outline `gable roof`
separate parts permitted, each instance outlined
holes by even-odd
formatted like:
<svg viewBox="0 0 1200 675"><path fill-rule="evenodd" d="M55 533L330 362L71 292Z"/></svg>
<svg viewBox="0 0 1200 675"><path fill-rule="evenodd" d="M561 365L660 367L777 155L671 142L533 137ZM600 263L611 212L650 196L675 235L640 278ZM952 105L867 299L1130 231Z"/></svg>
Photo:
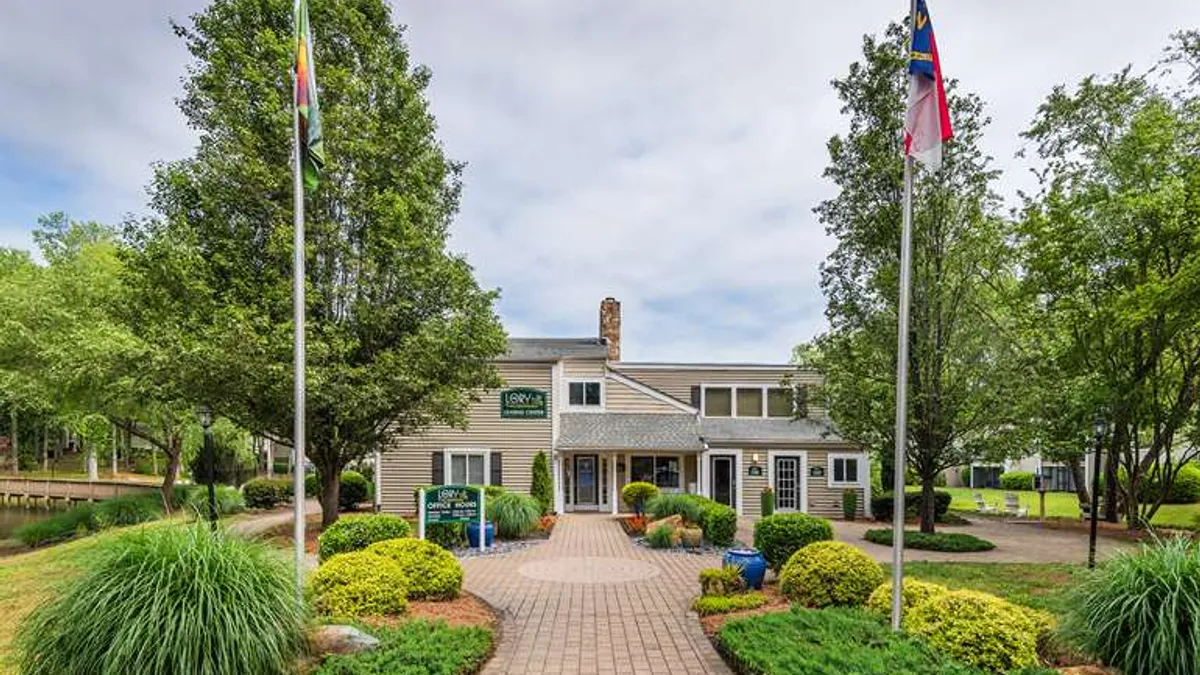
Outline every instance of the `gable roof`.
<svg viewBox="0 0 1200 675"><path fill-rule="evenodd" d="M508 338L508 351L496 360L502 362L553 362L565 359L607 359L608 351L605 341L601 338Z"/></svg>

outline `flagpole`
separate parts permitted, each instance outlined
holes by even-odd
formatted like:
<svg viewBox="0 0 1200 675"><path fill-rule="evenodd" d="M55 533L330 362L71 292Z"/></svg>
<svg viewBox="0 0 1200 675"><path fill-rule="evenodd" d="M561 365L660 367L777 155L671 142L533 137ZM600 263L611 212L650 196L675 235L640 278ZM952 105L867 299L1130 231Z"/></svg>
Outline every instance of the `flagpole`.
<svg viewBox="0 0 1200 675"><path fill-rule="evenodd" d="M904 182L899 287L896 377L896 411L894 441L894 477L892 583L892 604L891 621L893 632L901 630L904 547L906 455L907 439L907 390L909 351L908 334L909 330L912 217L913 157L904 154ZM909 25L909 37L905 44L905 64L909 61L916 16L917 0L910 0Z"/></svg>
<svg viewBox="0 0 1200 675"><path fill-rule="evenodd" d="M306 442L305 405L306 379L305 318L305 258L304 193L300 136L299 109L296 102L297 74L293 71L293 130L294 146L293 161L294 183L294 246L293 275L294 353L294 418L293 443L294 463L293 467L294 541L295 568L298 594L303 598L303 588L305 541L305 452ZM295 0L293 17L299 17L299 0Z"/></svg>

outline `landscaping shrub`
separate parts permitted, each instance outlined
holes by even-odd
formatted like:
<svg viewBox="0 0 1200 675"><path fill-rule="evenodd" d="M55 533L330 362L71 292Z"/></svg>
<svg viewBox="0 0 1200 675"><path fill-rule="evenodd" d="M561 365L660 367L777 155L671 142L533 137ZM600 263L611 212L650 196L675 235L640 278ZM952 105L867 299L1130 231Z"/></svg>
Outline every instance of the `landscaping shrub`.
<svg viewBox="0 0 1200 675"><path fill-rule="evenodd" d="M1195 675L1200 660L1200 542L1177 538L1119 553L1087 578L1074 590L1064 626L1065 632L1087 651L1128 675Z"/></svg>
<svg viewBox="0 0 1200 675"><path fill-rule="evenodd" d="M991 550L996 547L992 542L964 533L942 533L927 534L911 530L904 530L904 544L906 548L947 552L974 552ZM889 529L873 529L865 532L864 539L877 544L892 546L893 530Z"/></svg>
<svg viewBox="0 0 1200 675"><path fill-rule="evenodd" d="M725 596L743 591L746 587L745 581L741 575L741 568L736 565L724 565L718 568L707 568L700 571L699 580L701 587L701 595L706 596Z"/></svg>
<svg viewBox="0 0 1200 675"><path fill-rule="evenodd" d="M724 504L699 497L702 509L701 514L701 525L705 539L715 546L722 547L727 547L733 544L737 529L737 514L734 509Z"/></svg>
<svg viewBox="0 0 1200 675"><path fill-rule="evenodd" d="M858 489L844 489L842 495L842 509L844 519L852 521L856 518L858 506Z"/></svg>
<svg viewBox="0 0 1200 675"><path fill-rule="evenodd" d="M95 673L134 673L150 675L262 673L267 675L292 673L305 645L306 612L295 592L295 581L289 561L268 546L198 524L138 529L100 545L98 553L58 597L48 600L24 620L16 637L21 654L20 670L27 675L53 675Z"/></svg>
<svg viewBox="0 0 1200 675"><path fill-rule="evenodd" d="M778 572L791 556L799 549L814 542L833 539L832 526L828 521L801 513L787 513L769 516L761 519L755 523L754 534L754 546L763 554L772 570Z"/></svg>
<svg viewBox="0 0 1200 675"><path fill-rule="evenodd" d="M464 523L435 523L426 525L426 540L432 542L445 549L451 550L464 547L467 545L466 528Z"/></svg>
<svg viewBox="0 0 1200 675"><path fill-rule="evenodd" d="M780 592L791 600L808 607L819 608L830 606L861 606L865 604L869 596L885 579L882 567L864 552L849 544L833 541L824 541L811 544L797 551L784 566L779 579Z"/></svg>
<svg viewBox="0 0 1200 675"><path fill-rule="evenodd" d="M485 498L485 504L488 520L494 523L496 536L503 539L518 539L525 536L535 528L541 516L541 507L533 497L515 492L507 492L492 498Z"/></svg>
<svg viewBox="0 0 1200 675"><path fill-rule="evenodd" d="M162 499L158 493L150 494L129 495L100 502L94 506L94 511L97 529L128 526L156 519L163 515Z"/></svg>
<svg viewBox="0 0 1200 675"><path fill-rule="evenodd" d="M924 582L906 577L903 581L901 594L902 616L906 617L910 610L917 605L927 600L949 592L947 588L938 584ZM886 581L875 589L868 598L865 608L871 613L890 618L892 607L892 592L893 586L891 581Z"/></svg>
<svg viewBox="0 0 1200 675"><path fill-rule="evenodd" d="M26 524L16 530L15 537L27 546L34 547L60 541L99 529L99 524L93 504L80 504L46 519Z"/></svg>
<svg viewBox="0 0 1200 675"><path fill-rule="evenodd" d="M646 537L647 542L651 548L670 548L674 546L675 534L675 528L668 524L664 523L649 531Z"/></svg>
<svg viewBox="0 0 1200 675"><path fill-rule="evenodd" d="M450 627L446 623L414 620L392 627L384 627L371 631L380 642L376 649L352 655L335 655L328 657L312 675L461 675L478 672L484 662L491 653L494 637L488 629L480 627Z"/></svg>
<svg viewBox="0 0 1200 675"><path fill-rule="evenodd" d="M319 499L321 494L321 484L317 474L310 473L305 475L305 496L309 499Z"/></svg>
<svg viewBox="0 0 1200 675"><path fill-rule="evenodd" d="M703 508L691 495L676 493L660 493L647 501L645 505L646 512L652 520L657 520L674 515L679 515L688 523L701 523Z"/></svg>
<svg viewBox="0 0 1200 675"><path fill-rule="evenodd" d="M407 598L412 599L450 599L458 596L463 580L463 570L457 558L433 542L409 538L377 542L366 548L366 552L385 557L398 563L409 580Z"/></svg>
<svg viewBox="0 0 1200 675"><path fill-rule="evenodd" d="M959 590L939 595L915 606L908 614L904 622L905 630L911 634L925 639L932 647L954 659L990 672L1004 672L1012 669L1034 666L1038 663L1036 650L1038 628L1021 609L995 596L975 591Z"/></svg>
<svg viewBox="0 0 1200 675"><path fill-rule="evenodd" d="M775 493L769 486L764 488L760 494L760 505L762 517L767 517L774 514L775 502Z"/></svg>
<svg viewBox="0 0 1200 675"><path fill-rule="evenodd" d="M1172 484L1165 503L1176 504L1192 504L1200 501L1200 466L1193 462L1185 465L1179 470Z"/></svg>
<svg viewBox="0 0 1200 675"><path fill-rule="evenodd" d="M659 495L659 488L653 484L641 481L636 481L627 484L622 488L621 495L623 502L634 510L635 514L640 516L644 514L647 502Z"/></svg>
<svg viewBox="0 0 1200 675"><path fill-rule="evenodd" d="M247 507L257 509L270 509L280 504L290 501L292 494L292 485L290 480L257 478L245 483L242 487L243 496Z"/></svg>
<svg viewBox="0 0 1200 675"><path fill-rule="evenodd" d="M1034 488L1034 475L1032 472L1020 471L1003 472L999 478L999 482L1001 490L1016 491L1032 491Z"/></svg>
<svg viewBox="0 0 1200 675"><path fill-rule="evenodd" d="M818 610L795 608L789 612L774 612L727 620L718 631L716 638L721 648L735 664L734 672L762 674L789 673L813 675L984 675L978 671L954 662L919 641L891 632L884 623L860 610L833 608Z"/></svg>
<svg viewBox="0 0 1200 675"><path fill-rule="evenodd" d="M756 608L766 604L767 600L766 596L761 592L753 591L748 593L729 596L703 596L694 600L693 609L701 616L706 616Z"/></svg>
<svg viewBox="0 0 1200 675"><path fill-rule="evenodd" d="M245 510L245 501L241 492L237 489L227 485L217 485L215 492L217 511L219 516L239 513ZM185 506L191 513L198 514L202 517L208 517L208 497L207 486L200 486L196 489L190 490L187 495Z"/></svg>
<svg viewBox="0 0 1200 675"><path fill-rule="evenodd" d="M316 610L322 614L334 617L352 617L399 614L406 610L409 580L400 564L388 558L364 551L339 554L321 564L312 578L309 587L309 595Z"/></svg>
<svg viewBox="0 0 1200 675"><path fill-rule="evenodd" d="M893 492L885 492L871 497L871 511L874 520L890 522L893 518ZM935 519L941 521L948 511L953 498L949 492L939 490L934 492L935 498ZM910 518L918 516L923 498L922 493L910 491L905 493L905 501L906 517Z"/></svg>
<svg viewBox="0 0 1200 675"><path fill-rule="evenodd" d="M339 479L339 491L338 495L339 509L345 511L350 511L356 509L358 505L371 499L372 495L372 485L362 474L355 471L346 470L342 472Z"/></svg>
<svg viewBox="0 0 1200 675"><path fill-rule="evenodd" d="M535 456L532 468L532 472L530 493L539 504L541 511L541 515L549 515L554 509L553 485L548 458L544 451L539 451Z"/></svg>
<svg viewBox="0 0 1200 675"><path fill-rule="evenodd" d="M323 532L318 539L319 560L324 561L337 554L362 550L373 543L390 539L409 537L409 524L400 517L386 514L350 516L343 517Z"/></svg>

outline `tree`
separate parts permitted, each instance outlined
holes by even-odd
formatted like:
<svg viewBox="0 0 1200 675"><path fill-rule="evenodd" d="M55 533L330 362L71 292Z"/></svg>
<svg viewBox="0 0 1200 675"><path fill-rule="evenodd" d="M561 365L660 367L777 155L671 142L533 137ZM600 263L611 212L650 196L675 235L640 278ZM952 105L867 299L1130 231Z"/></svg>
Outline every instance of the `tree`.
<svg viewBox="0 0 1200 675"><path fill-rule="evenodd" d="M913 236L907 461L920 477L924 495L920 529L934 531L934 482L940 471L969 462L980 455L1014 452L1020 444L1007 391L1015 362L1004 333L1009 327L1001 303L1013 282L1013 265L1007 250L1008 225L995 214L999 203L991 187L997 173L978 145L987 122L980 99L947 82L948 100L955 125L955 138L946 149L943 168L935 174L919 169L914 182ZM824 173L839 189L838 195L819 204L816 213L839 243L821 267L830 330L796 354L801 364L824 370L830 412L841 433L877 451L889 474L895 410L894 383L899 254L903 188L902 129L907 87L905 28L893 23L882 38L864 36L862 61L851 64L848 75L833 82L849 121L849 131L828 141L830 162Z"/></svg>
<svg viewBox="0 0 1200 675"><path fill-rule="evenodd" d="M318 469L325 526L337 519L338 477L346 464L374 453L388 434L412 434L432 424L464 425L469 404L485 389L501 384L491 361L505 349L505 336L492 306L497 294L479 288L465 259L446 250L449 227L459 201L461 165L445 158L423 93L430 80L429 70L415 66L383 0L326 1L311 3L315 58L328 161L319 187L307 194L307 455ZM126 234L136 254L130 259L145 298L139 307L144 324L166 326L153 340L175 356L171 379L187 385L191 399L207 404L245 428L284 442L292 442L292 291L291 60L294 53L289 0L218 0L176 29L193 58L179 107L200 136L194 157L158 166L150 189L156 218L130 223Z"/></svg>
<svg viewBox="0 0 1200 675"><path fill-rule="evenodd" d="M199 424L189 428L185 434L183 444L184 460L195 483L206 485L210 483L239 486L254 475L257 467L257 457L251 446L251 435L225 418L216 418L211 427L215 481L210 479L206 457L203 451L203 429Z"/></svg>
<svg viewBox="0 0 1200 675"><path fill-rule="evenodd" d="M550 472L548 457L544 451L539 451L535 456L532 468L531 486L530 493L538 501L543 516L552 513L554 508L553 485Z"/></svg>
<svg viewBox="0 0 1200 675"><path fill-rule="evenodd" d="M1168 65L1188 64L1193 70L1186 85L1126 70L1107 77L1088 76L1074 88L1057 87L1043 104L1025 137L1033 143L1041 164L1039 193L1026 199L1020 225L1022 265L1027 271L1026 284L1038 299L1039 324L1058 334L1054 357L1068 382L1086 382L1094 412L1101 409L1109 420L1106 517L1115 521L1120 503L1130 528L1148 523L1169 491L1175 475L1186 461L1197 456L1200 388L1200 188L1200 75L1196 67L1200 44L1197 33L1181 33L1167 56ZM1118 466L1126 477L1118 481Z"/></svg>

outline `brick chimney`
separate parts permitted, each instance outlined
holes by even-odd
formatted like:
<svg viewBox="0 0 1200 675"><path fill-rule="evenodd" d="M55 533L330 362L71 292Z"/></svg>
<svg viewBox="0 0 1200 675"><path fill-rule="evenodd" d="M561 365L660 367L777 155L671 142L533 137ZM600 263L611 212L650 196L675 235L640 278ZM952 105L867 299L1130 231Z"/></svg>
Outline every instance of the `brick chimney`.
<svg viewBox="0 0 1200 675"><path fill-rule="evenodd" d="M620 361L621 323L621 306L619 301L611 297L607 297L600 303L599 324L599 334L607 343L609 361Z"/></svg>

